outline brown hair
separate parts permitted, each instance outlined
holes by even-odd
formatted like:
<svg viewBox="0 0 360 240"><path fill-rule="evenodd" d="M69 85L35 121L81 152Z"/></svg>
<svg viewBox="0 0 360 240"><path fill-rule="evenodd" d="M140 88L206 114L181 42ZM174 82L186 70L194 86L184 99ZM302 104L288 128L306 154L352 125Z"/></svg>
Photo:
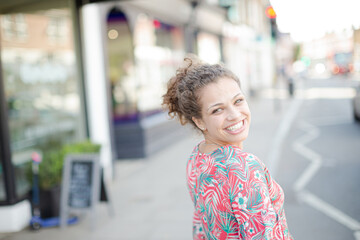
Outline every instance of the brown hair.
<svg viewBox="0 0 360 240"><path fill-rule="evenodd" d="M198 94L201 89L211 83L217 82L218 79L225 77L233 79L240 85L238 77L229 70L220 64L216 64L212 65L201 62L195 55L187 55L184 60L184 66L179 67L176 72L176 75L169 80L166 94L163 95L163 106L168 110L168 114L171 118L178 117L182 125L189 123L196 127L195 123L192 120L192 116L201 120L201 108Z"/></svg>

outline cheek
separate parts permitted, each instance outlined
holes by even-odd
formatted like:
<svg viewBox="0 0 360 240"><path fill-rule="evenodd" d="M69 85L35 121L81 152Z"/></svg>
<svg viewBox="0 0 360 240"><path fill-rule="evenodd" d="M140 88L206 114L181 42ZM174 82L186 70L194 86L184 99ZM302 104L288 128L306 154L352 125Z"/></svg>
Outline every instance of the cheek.
<svg viewBox="0 0 360 240"><path fill-rule="evenodd" d="M242 112L248 116L250 118L251 117L251 113L250 109L248 105L247 105L242 108Z"/></svg>
<svg viewBox="0 0 360 240"><path fill-rule="evenodd" d="M223 122L223 118L219 116L215 116L208 118L206 124L208 125L208 129L210 130L214 130L221 129L222 127Z"/></svg>

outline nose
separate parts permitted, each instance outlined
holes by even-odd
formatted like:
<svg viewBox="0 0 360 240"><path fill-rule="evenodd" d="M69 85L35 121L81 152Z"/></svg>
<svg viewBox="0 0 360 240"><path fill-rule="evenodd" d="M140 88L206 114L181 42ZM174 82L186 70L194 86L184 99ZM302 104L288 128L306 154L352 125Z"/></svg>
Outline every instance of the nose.
<svg viewBox="0 0 360 240"><path fill-rule="evenodd" d="M228 111L227 120L231 121L236 120L241 116L241 113L239 109L234 106L230 107Z"/></svg>

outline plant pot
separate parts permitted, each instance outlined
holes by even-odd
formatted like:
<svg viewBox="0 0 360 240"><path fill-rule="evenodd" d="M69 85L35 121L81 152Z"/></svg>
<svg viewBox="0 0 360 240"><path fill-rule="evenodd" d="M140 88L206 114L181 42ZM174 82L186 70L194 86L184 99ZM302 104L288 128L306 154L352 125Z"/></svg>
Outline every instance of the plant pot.
<svg viewBox="0 0 360 240"><path fill-rule="evenodd" d="M44 190L40 189L39 197L40 205L40 210L41 218L45 219L48 218L53 217L57 217L59 216L60 206L60 192L61 190L60 186L57 186L50 189L46 190Z"/></svg>

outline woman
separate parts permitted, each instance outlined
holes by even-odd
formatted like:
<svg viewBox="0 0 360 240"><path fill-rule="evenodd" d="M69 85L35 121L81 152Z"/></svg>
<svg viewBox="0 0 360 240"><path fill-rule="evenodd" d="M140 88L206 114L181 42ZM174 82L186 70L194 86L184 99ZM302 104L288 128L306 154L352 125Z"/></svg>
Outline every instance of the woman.
<svg viewBox="0 0 360 240"><path fill-rule="evenodd" d="M193 222L193 239L292 239L289 233L283 208L284 197L282 189L271 177L265 165L254 155L243 151L243 143L248 135L251 119L251 114L244 95L240 87L240 81L234 74L219 64L211 65L199 62L197 58L193 56L185 58L185 66L178 69L176 75L169 82L167 92L163 97L163 104L167 109L171 117L178 117L182 124L190 123L203 134L204 138L194 149L189 159L187 167L187 176L189 191L195 207Z"/></svg>

